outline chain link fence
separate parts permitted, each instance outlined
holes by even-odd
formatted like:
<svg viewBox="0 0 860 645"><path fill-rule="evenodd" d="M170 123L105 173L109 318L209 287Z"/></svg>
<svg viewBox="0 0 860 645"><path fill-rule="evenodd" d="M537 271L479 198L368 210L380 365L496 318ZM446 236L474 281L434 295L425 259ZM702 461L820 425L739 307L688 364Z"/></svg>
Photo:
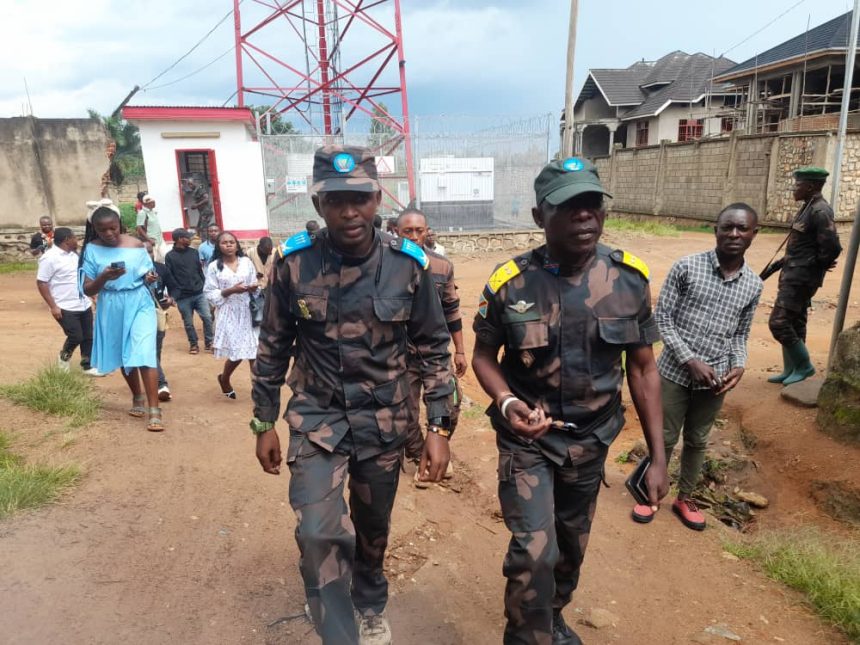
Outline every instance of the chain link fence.
<svg viewBox="0 0 860 645"><path fill-rule="evenodd" d="M431 226L440 231L457 231L532 227L533 181L539 171L558 149L556 124L550 114L526 118L432 116L413 118L411 139L416 197L413 204L423 209ZM411 202L406 167L406 151L403 138L392 132L371 133L370 120L362 122L351 119L344 134L331 137L302 134L261 134L270 232L278 236L285 236L302 229L308 220L318 219L310 199L313 152L326 143L367 146L375 151L383 193L383 203L380 213L384 218L394 217Z"/></svg>

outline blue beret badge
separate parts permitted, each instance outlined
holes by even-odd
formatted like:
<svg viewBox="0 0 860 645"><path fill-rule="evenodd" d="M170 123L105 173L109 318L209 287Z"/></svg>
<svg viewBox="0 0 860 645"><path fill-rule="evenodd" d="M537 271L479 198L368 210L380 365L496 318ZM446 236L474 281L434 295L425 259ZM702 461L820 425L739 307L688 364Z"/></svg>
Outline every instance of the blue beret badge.
<svg viewBox="0 0 860 645"><path fill-rule="evenodd" d="M585 167L581 159L575 157L571 157L566 159L562 164L563 169L568 172L576 172L580 171Z"/></svg>
<svg viewBox="0 0 860 645"><path fill-rule="evenodd" d="M351 172L355 167L355 160L349 153L338 153L333 159L333 166L335 171L343 174Z"/></svg>

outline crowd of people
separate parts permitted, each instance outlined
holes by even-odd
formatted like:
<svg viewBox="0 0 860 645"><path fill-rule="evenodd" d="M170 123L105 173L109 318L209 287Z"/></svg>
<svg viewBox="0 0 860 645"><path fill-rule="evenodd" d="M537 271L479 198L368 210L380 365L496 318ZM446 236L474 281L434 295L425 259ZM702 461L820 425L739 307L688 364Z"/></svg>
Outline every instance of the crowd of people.
<svg viewBox="0 0 860 645"><path fill-rule="evenodd" d="M312 203L325 228L315 221L277 246L266 236L246 253L236 236L207 220L204 242L195 250L189 230L173 230L173 247L160 258L161 233L153 198L142 195L135 236L123 232L117 208L109 202L93 203L80 256L71 230L42 224L31 245L41 256L37 285L50 310L67 335L59 359L67 367L74 349L80 346L82 370L97 376L121 368L133 398L129 414L147 418L147 430L164 430L159 402L172 397L160 363L164 311L175 304L181 313L191 354L200 353L193 313L203 321L205 349L224 361L216 382L223 397L238 398L230 377L244 359L250 364L256 455L264 472L279 476L284 460L276 426L285 382L292 392L283 414L289 429L285 463L290 472L289 501L296 514L299 567L307 598L306 612L325 644L385 645L391 642L383 564L400 473L413 467L415 484L426 487L450 474L450 442L457 427L461 397L458 380L470 369L453 266L419 208L407 208L386 223L378 214L381 192L373 154L366 148L328 145L314 153ZM686 528L702 531L707 521L691 496L700 479L709 434L726 395L743 379L751 324L767 276L781 270L770 328L783 347L785 371L769 381L791 384L814 373L805 344L806 308L840 251L832 211L820 194L828 173L817 167L796 170L794 196L802 204L785 242L785 255L758 275L744 259L759 230L758 213L746 203L731 203L716 215L714 248L675 261L652 308L649 267L629 252L601 244L608 195L593 164L577 157L547 163L535 179L534 221L545 233L545 243L499 265L487 279L472 326L476 336L470 366L492 402L487 411L498 446L498 494L510 541L504 561L504 643L582 643L562 614L578 584L609 448L625 424L620 392L625 374L650 455L643 498L631 511L636 523L652 523L669 491L667 463L681 440L680 478L671 509ZM661 338L665 346L657 359L652 347ZM422 398L427 422L418 419ZM90 298L97 298L94 323Z"/></svg>

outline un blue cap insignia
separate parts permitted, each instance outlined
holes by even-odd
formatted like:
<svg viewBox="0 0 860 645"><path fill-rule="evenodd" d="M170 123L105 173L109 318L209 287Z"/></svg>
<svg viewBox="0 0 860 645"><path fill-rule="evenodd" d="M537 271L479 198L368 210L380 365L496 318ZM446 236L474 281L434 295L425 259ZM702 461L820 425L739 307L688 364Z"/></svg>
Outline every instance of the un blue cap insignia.
<svg viewBox="0 0 860 645"><path fill-rule="evenodd" d="M343 174L351 172L355 167L356 164L354 158L348 153L339 153L333 158L332 163L335 171Z"/></svg>
<svg viewBox="0 0 860 645"><path fill-rule="evenodd" d="M562 164L563 169L568 172L576 172L580 171L585 167L581 159L575 157L571 157L566 159Z"/></svg>

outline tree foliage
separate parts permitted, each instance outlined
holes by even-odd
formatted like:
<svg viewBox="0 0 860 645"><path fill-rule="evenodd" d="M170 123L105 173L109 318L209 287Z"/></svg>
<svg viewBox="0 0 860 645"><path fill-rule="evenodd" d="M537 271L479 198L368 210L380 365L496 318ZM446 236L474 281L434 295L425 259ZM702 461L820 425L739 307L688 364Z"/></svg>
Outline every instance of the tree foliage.
<svg viewBox="0 0 860 645"><path fill-rule="evenodd" d="M388 121L389 110L385 104L380 102L378 107L374 107L370 127L370 143L372 147L376 147L393 138L396 136L396 129L392 127Z"/></svg>
<svg viewBox="0 0 860 645"><path fill-rule="evenodd" d="M260 131L266 134L279 134L283 135L298 134L292 122L284 119L282 114L276 109L269 112L269 117L271 125L271 131L267 131L267 126L265 114L271 109L271 106L265 105L248 105L247 107L261 120L260 125Z"/></svg>
<svg viewBox="0 0 860 645"><path fill-rule="evenodd" d="M123 119L119 115L113 116L102 115L94 109L87 109L90 118L100 121L103 125L108 135L116 143L116 151L112 160L110 170L111 178L114 184L121 185L126 176L144 176L144 169L140 139L139 128L133 124Z"/></svg>

